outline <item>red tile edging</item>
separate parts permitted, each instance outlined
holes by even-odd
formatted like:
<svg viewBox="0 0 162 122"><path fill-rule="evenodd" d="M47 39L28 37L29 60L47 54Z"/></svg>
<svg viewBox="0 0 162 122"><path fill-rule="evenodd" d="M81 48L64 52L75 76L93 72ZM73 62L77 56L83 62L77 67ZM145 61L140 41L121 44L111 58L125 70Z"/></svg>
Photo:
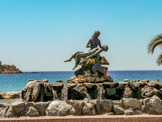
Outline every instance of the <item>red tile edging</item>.
<svg viewBox="0 0 162 122"><path fill-rule="evenodd" d="M1 117L0 122L162 122L162 115L128 115L130 116L126 115L97 115L95 116L48 116L34 117L30 117L14 118L2 118Z"/></svg>

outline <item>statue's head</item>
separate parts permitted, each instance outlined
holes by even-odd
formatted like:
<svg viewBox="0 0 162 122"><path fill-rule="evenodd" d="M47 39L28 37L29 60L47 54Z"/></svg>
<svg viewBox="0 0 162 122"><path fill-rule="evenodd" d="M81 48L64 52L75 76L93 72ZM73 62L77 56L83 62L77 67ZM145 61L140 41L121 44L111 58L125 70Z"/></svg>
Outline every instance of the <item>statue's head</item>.
<svg viewBox="0 0 162 122"><path fill-rule="evenodd" d="M103 45L101 48L104 50L102 51L108 51L108 46L107 45Z"/></svg>
<svg viewBox="0 0 162 122"><path fill-rule="evenodd" d="M97 37L98 38L100 34L100 31L96 30L93 35L93 37Z"/></svg>

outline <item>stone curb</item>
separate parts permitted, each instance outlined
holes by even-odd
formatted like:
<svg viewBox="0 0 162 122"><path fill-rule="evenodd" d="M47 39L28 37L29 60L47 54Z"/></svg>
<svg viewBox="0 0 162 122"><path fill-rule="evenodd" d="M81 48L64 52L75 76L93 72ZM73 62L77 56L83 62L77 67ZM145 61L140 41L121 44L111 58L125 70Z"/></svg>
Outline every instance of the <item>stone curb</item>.
<svg viewBox="0 0 162 122"><path fill-rule="evenodd" d="M48 116L34 117L30 117L14 118L4 118L0 119L0 122L22 122L20 121L27 122L38 122L36 121L43 122L53 122L51 121L58 122L93 122L91 121L96 122L162 122L162 115L134 115L130 116L120 115L98 115L96 116L64 116L54 117Z"/></svg>

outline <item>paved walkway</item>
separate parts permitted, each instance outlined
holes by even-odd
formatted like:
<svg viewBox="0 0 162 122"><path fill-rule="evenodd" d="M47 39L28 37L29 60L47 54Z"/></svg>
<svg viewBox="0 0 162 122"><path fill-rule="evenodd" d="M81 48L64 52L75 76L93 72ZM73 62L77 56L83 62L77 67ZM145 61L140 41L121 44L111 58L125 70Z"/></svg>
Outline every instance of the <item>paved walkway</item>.
<svg viewBox="0 0 162 122"><path fill-rule="evenodd" d="M2 118L1 117L0 122L162 122L162 115L132 115L130 116L126 115L128 116L122 115L98 115L94 116L60 116L62 117L58 116L49 116L35 117L31 117L15 118Z"/></svg>

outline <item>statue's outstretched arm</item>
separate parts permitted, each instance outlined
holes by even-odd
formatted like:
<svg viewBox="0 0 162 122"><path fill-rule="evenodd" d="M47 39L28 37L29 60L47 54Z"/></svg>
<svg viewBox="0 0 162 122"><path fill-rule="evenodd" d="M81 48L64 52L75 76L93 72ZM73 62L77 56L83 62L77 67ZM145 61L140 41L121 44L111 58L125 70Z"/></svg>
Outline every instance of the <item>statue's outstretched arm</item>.
<svg viewBox="0 0 162 122"><path fill-rule="evenodd" d="M86 59L88 59L92 57L96 56L102 52L103 51L102 48L98 48L98 50L94 53L86 57Z"/></svg>

